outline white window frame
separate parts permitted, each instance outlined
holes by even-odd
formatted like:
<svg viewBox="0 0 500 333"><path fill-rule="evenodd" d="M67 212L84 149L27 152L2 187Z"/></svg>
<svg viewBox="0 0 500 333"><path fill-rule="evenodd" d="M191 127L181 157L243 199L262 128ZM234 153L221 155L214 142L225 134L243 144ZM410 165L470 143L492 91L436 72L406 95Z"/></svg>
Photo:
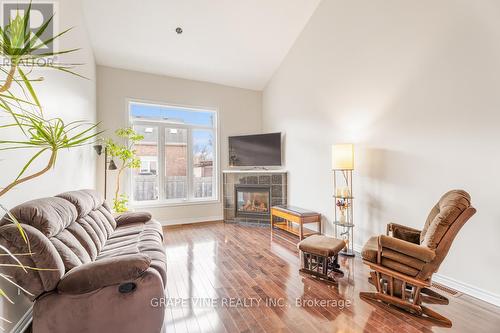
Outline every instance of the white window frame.
<svg viewBox="0 0 500 333"><path fill-rule="evenodd" d="M130 189L131 207L152 207L175 206L191 205L213 203L219 203L219 178L219 148L218 109L213 107L206 107L178 105L169 103L131 99L127 99L127 114L129 126L139 125L154 126L158 128L158 159L157 163L158 173L158 193L159 199L155 200L141 201L133 201L133 176L132 172L128 172L128 185ZM187 198L179 199L165 199L164 177L165 165L165 131L169 128L187 129ZM208 198L194 198L193 155L192 131L199 129L212 131L214 140L213 145L213 174L212 197ZM138 120L133 118L131 112L131 104L140 104L181 109L190 112L213 112L213 126L204 126L178 123L174 122L144 119Z"/></svg>

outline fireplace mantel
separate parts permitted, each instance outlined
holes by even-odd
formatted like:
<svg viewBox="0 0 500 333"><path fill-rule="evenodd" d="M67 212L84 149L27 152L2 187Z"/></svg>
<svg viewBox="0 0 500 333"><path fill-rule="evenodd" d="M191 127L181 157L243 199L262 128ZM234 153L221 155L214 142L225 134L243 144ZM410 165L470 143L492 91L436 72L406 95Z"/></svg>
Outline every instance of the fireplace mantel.
<svg viewBox="0 0 500 333"><path fill-rule="evenodd" d="M259 216L237 216L236 211L237 200L236 195L236 188L252 187L267 188L270 196L269 201L269 206L283 205L287 204L287 172L284 170L267 170L253 169L249 170L233 169L223 171L223 179L224 183L223 188L224 218L224 222L248 223L266 225L270 225L270 216L267 214Z"/></svg>

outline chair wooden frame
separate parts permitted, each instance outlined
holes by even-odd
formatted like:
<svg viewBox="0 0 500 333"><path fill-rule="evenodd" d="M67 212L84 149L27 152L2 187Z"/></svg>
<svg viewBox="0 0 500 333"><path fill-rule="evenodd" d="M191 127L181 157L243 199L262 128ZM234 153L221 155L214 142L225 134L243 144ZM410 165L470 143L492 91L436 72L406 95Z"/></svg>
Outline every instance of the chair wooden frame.
<svg viewBox="0 0 500 333"><path fill-rule="evenodd" d="M362 260L372 270L370 273L369 282L375 286L377 292L360 292L360 298L367 300L380 301L387 304L392 305L418 316L423 317L442 326L451 327L453 323L449 319L443 316L421 303L440 304L448 305L449 299L430 289L432 274L428 279L424 280L409 276L391 269L382 265L382 247L379 236L376 263L366 260ZM436 254L440 256L442 260L448 251L455 236L463 225L476 211L474 207L469 207L461 213L461 214L447 232L449 238L449 241L441 243L436 250ZM401 290L395 290L396 283L401 286ZM388 224L387 233L388 237L391 230ZM439 267L440 261L437 264Z"/></svg>

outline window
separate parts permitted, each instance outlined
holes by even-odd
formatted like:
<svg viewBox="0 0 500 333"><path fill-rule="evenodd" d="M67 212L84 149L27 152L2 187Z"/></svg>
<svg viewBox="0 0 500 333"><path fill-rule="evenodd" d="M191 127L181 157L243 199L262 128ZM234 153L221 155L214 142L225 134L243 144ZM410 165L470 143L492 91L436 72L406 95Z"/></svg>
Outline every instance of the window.
<svg viewBox="0 0 500 333"><path fill-rule="evenodd" d="M216 112L212 110L179 107L139 102L129 102L129 110L132 127L139 133L144 136L144 140L134 146L141 163L139 168L131 171L131 183L134 203L175 203L217 200L217 152L216 145L217 139Z"/></svg>

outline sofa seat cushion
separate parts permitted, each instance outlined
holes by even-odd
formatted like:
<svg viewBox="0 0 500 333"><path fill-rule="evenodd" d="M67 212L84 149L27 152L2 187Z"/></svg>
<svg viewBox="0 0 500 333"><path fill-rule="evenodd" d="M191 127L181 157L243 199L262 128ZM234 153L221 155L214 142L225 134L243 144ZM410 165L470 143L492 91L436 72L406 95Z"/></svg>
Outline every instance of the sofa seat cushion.
<svg viewBox="0 0 500 333"><path fill-rule="evenodd" d="M165 286L166 280L166 261L165 250L163 244L163 238L162 229L160 223L154 220L150 220L145 223L132 223L118 226L111 236L110 236L102 250L98 256L97 260L119 256L138 254L146 254L151 260L151 267L158 271Z"/></svg>
<svg viewBox="0 0 500 333"><path fill-rule="evenodd" d="M142 233L153 234L158 234L163 240L163 233L162 228L160 223L152 219L144 223L141 222L125 224L117 227L113 233L109 236L108 243L112 239L118 238L129 235L137 235Z"/></svg>

